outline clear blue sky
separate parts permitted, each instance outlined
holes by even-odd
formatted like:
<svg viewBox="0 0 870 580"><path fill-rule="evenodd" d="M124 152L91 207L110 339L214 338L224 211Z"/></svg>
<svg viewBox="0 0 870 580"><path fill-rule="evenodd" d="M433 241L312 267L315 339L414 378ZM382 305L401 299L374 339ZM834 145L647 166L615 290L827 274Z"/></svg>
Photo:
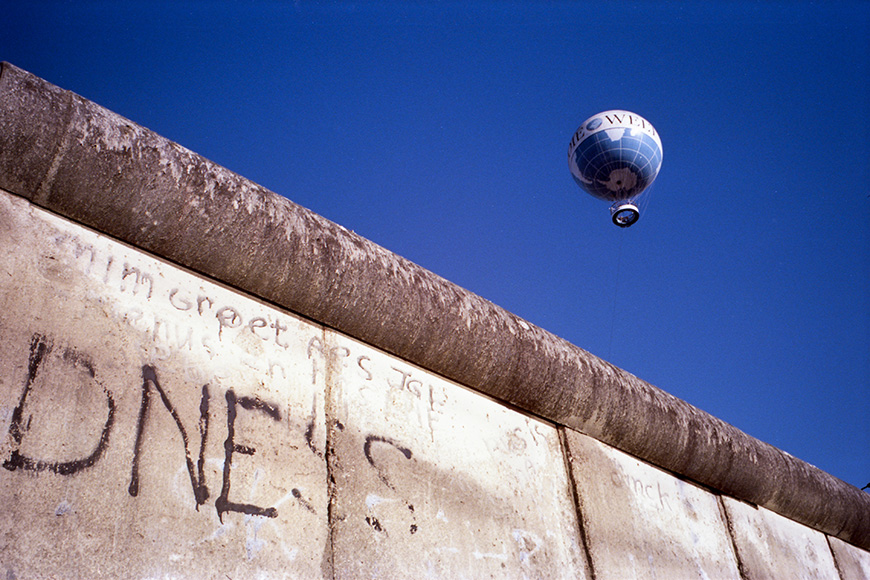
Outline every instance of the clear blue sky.
<svg viewBox="0 0 870 580"><path fill-rule="evenodd" d="M762 439L861 488L870 477L870 2L394 2L77 2L16 1L5 5L0 23L0 57L113 110L299 203ZM653 122L663 140L664 164L640 221L627 231L611 225L607 205L578 191L567 169L567 145L578 124L599 111L615 108L633 110Z"/></svg>

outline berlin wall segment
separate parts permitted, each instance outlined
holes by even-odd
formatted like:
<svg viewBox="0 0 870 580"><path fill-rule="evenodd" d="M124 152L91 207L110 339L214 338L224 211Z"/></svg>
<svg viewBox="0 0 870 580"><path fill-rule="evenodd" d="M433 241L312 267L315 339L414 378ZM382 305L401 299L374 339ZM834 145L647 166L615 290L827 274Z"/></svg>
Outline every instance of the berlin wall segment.
<svg viewBox="0 0 870 580"><path fill-rule="evenodd" d="M743 577L747 580L770 578L804 578L810 580L850 580L854 578L841 573L835 562L833 551L825 535L764 508L750 505L724 496L722 502L736 550L740 560Z"/></svg>
<svg viewBox="0 0 870 580"><path fill-rule="evenodd" d="M4 279L0 300L5 314L0 320L0 415L6 435L0 447L0 496L8 516L0 525L3 531L2 564L19 577L129 577L174 574L249 576L254 570L276 576L282 569L302 578L323 576L329 560L323 378L315 373L321 353L308 342L321 339L323 330L172 267L39 210L3 192L0 270ZM257 319L273 324L266 337ZM180 289L193 288L190 306Z"/></svg>
<svg viewBox="0 0 870 580"><path fill-rule="evenodd" d="M842 580L865 580L870 577L870 552L862 550L835 537L828 536L828 542L830 546L838 569Z"/></svg>
<svg viewBox="0 0 870 580"><path fill-rule="evenodd" d="M566 430L567 453L572 471L590 558L598 580L632 578L740 578L737 559L724 521L720 513L717 495L579 433Z"/></svg>
<svg viewBox="0 0 870 580"><path fill-rule="evenodd" d="M533 325L158 135L5 62L0 71L0 186L52 211L340 331L460 383L599 440L701 484L770 509L866 549L870 548L870 498L863 492L720 421ZM272 329L256 320L250 328L261 335ZM239 322L228 309L222 318L229 326ZM149 280L139 277L144 290Z"/></svg>
<svg viewBox="0 0 870 580"><path fill-rule="evenodd" d="M557 430L552 426L418 368L398 364L395 358L338 333L326 333L329 349L352 354L335 360L331 372L330 418L334 431L330 439L330 473L334 474L333 537L336 578L378 577L385 570L403 570L402 577L505 577L584 578L589 576ZM357 353L366 354L365 368L376 379L380 376L390 380L368 380L358 372ZM362 442L363 454L354 452Z"/></svg>
<svg viewBox="0 0 870 580"><path fill-rule="evenodd" d="M6 435L0 447L0 498L9 514L0 525L0 562L17 577L126 577L182 574L353 578L364 569L393 577L417 577L431 569L443 576L492 574L584 577L586 573L555 427L521 414L388 355L181 270L37 208L21 198L0 192L0 309L0 426ZM370 555L362 565L357 560L361 549Z"/></svg>
<svg viewBox="0 0 870 580"><path fill-rule="evenodd" d="M761 507L750 505L693 484L582 434L566 430L565 437L569 464L572 470L587 548L597 580L632 578L742 578L746 580L766 578L796 578L820 580L858 580L868 577L862 570L870 570L870 553Z"/></svg>

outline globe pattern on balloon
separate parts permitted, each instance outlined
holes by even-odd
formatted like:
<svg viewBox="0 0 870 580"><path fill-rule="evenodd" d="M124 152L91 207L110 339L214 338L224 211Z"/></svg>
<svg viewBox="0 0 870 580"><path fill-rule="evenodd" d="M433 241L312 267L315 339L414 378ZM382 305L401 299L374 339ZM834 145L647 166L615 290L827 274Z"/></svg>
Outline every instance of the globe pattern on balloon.
<svg viewBox="0 0 870 580"><path fill-rule="evenodd" d="M643 128L632 126L623 115L623 122L617 123L612 118L600 115L587 120L577 133L587 133L570 153L571 169L573 177L580 187L595 197L612 202L632 199L649 187L657 176L662 162L662 149L659 141L648 133L655 134L651 126L638 116L628 117L633 121L638 118L645 123Z"/></svg>

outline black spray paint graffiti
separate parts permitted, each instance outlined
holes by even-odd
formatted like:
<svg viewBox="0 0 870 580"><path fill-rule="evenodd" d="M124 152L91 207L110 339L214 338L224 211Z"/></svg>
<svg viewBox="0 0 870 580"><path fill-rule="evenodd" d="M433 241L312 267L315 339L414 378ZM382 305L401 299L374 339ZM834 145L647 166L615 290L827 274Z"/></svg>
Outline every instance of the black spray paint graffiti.
<svg viewBox="0 0 870 580"><path fill-rule="evenodd" d="M170 413L181 435L184 444L186 464L189 474L196 503L196 510L208 499L209 493L204 481L204 454L207 438L209 417L208 413L209 403L209 395L208 384L203 385L200 407L200 447L196 473L189 451L189 438L176 410L171 403L166 393L158 381L155 368L150 365L144 365L142 369L142 398L137 426L131 472L131 478L128 491L131 496L137 496L139 492L139 466L141 454L144 430L150 405L150 394L152 388L157 391L165 407Z"/></svg>
<svg viewBox="0 0 870 580"><path fill-rule="evenodd" d="M9 432L12 448L10 455L1 465L7 470L48 471L64 476L71 476L93 467L103 456L108 447L112 430L115 424L116 404L112 393L100 383L92 358L68 346L55 346L53 341L41 334L35 334L31 339L25 385L11 418ZM20 451L30 429L34 412L27 403L33 396L34 387L48 363L63 365L63 372L83 373L86 381L99 386L106 399L107 415L99 439L89 455L73 460L59 461L33 458ZM194 462L188 429L160 380L157 368L152 365L143 365L141 369L141 395L133 447L128 494L137 498L143 484L140 472L141 458L145 451L149 419L162 407L170 414L182 440L186 464L197 511L211 496L205 478L205 451L210 431L211 395L209 383L201 387L198 424L199 448ZM232 501L230 497L234 454L254 456L256 447L236 443L236 424L240 409L280 422L281 414L277 407L256 397L237 396L232 388L225 392L227 408L227 436L224 442L224 460L220 495L215 500L215 508L221 521L226 513L231 512L275 518L278 514L277 508ZM365 439L362 450L366 459L387 488L398 491L377 458L379 446L398 451L407 461L413 458L413 452L387 436L370 434ZM325 455L315 447L313 440L315 421L313 417L306 426L304 435L308 449L319 458ZM317 512L298 488L293 488L291 494L303 508L312 513ZM406 501L405 506L412 515L410 534L417 533L415 507ZM376 531L386 532L377 518L372 515L365 519ZM151 405L156 395L161 404ZM345 428L336 421L338 429Z"/></svg>
<svg viewBox="0 0 870 580"><path fill-rule="evenodd" d="M222 522L223 514L229 511L241 512L250 515L259 515L273 518L277 516L277 509L273 507L265 508L249 504L230 502L228 498L230 487L230 473L232 462L232 456L234 452L250 455L255 454L255 448L234 444L235 424L238 406L251 411L256 410L265 414L276 421L280 421L280 414L277 408L256 398L246 397L237 397L231 388L226 394L227 408L227 421L228 435L225 441L225 455L222 492L215 503L219 518Z"/></svg>
<svg viewBox="0 0 870 580"><path fill-rule="evenodd" d="M28 417L27 422L23 421L25 405L34 385L35 381L46 361L46 357L55 350L54 345L44 336L37 334L32 337L28 365L28 374L24 389L17 405L13 411L9 432L13 445L13 449L9 458L3 462L3 467L11 471L22 469L32 471L49 471L62 475L70 475L93 466L101 457L108 445L110 432L114 423L115 403L111 392L101 386L107 400L108 415L99 440L94 449L88 456L70 461L55 462L35 459L21 454L19 450L25 434L29 430L32 416ZM59 358L63 363L85 372L92 381L97 382L94 366L89 357L67 347L57 349Z"/></svg>
<svg viewBox="0 0 870 580"><path fill-rule="evenodd" d="M148 414L151 387L158 392L164 405L173 418L180 433L184 444L187 469L198 509L209 498L209 491L205 483L204 468L204 452L207 441L209 421L209 390L207 384L202 387L199 428L200 432L200 445L198 461L195 469L190 453L188 435L175 409L160 384L154 366L147 365L142 368L143 383L142 395L130 484L128 490L131 496L137 496L139 489L139 460L141 453L142 437ZM255 397L237 397L233 389L226 391L227 411L227 437L224 443L225 453L221 494L215 501L215 507L221 522L225 513L233 512L277 518L277 509L273 507L266 508L250 504L229 501L229 496L233 453L240 453L253 456L256 451L253 447L235 444L235 425L239 406L248 411L259 411L276 421L280 421L280 413L276 407Z"/></svg>
<svg viewBox="0 0 870 580"><path fill-rule="evenodd" d="M400 445L390 438L376 435L368 435L365 440L363 451L368 463L377 470L380 479L391 489L395 491L395 487L388 479L384 470L379 466L375 462L372 455L372 445L376 443L381 443L389 445L401 452L409 461L412 457L412 452L408 449Z"/></svg>
<svg viewBox="0 0 870 580"><path fill-rule="evenodd" d="M386 444L398 450L407 460L411 460L413 455L410 449L402 446L395 441L387 437L376 435L368 435L365 440L363 447L363 452L369 464L378 472L378 476L385 485L393 491L397 491L395 485L387 478L386 470L382 467L374 460L372 448L374 444ZM380 521L373 515L365 517L365 521L376 531L381 532L386 532ZM416 523L416 515L414 515L409 530L412 535L418 531L418 527ZM404 503L411 514L415 514L415 509L413 504L406 502Z"/></svg>
<svg viewBox="0 0 870 580"><path fill-rule="evenodd" d="M27 376L24 389L12 414L9 430L12 447L11 456L2 463L6 470L49 471L65 476L70 476L94 466L106 451L115 419L115 403L112 393L100 384L91 358L69 347L55 347L52 341L37 333L31 340ZM20 448L31 425L32 415L27 414L27 404L37 378L53 352L56 359L78 372L84 372L89 380L100 385L107 401L108 415L94 450L88 456L68 461L53 461L33 458L21 453ZM199 409L200 413L199 423L200 447L196 465L191 456L188 432L177 411L159 380L156 368L146 364L142 369L142 396L137 423L128 494L134 497L139 495L141 483L139 470L152 396L156 393L166 410L170 413L183 441L186 465L189 475L197 509L210 497L204 475L205 449L209 432L210 393L208 384L203 385ZM237 397L233 389L226 391L227 411L227 437L224 443L225 457L220 495L215 499L215 507L222 522L224 513L234 512L275 518L278 512L276 508L237 502L229 500L233 454L255 455L256 448L235 443L238 409L260 413L275 421L280 421L281 416L277 407L256 397ZM301 493L294 489L294 497L301 500Z"/></svg>

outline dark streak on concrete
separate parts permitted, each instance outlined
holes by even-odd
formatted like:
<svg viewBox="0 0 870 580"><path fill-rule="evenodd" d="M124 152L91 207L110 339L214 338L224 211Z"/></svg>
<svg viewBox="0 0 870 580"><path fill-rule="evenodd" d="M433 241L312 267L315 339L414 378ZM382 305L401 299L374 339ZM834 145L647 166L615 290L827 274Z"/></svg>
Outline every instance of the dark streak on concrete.
<svg viewBox="0 0 870 580"><path fill-rule="evenodd" d="M302 495L299 489L293 488L291 492L294 498L304 507L311 513L316 514L317 512L313 507Z"/></svg>
<svg viewBox="0 0 870 580"><path fill-rule="evenodd" d="M235 443L235 425L237 417L237 406L247 410L259 410L276 421L280 421L280 415L276 407L255 397L237 397L233 389L228 389L225 394L227 405L227 437L224 444L225 452L222 489L221 494L215 499L215 506L219 519L223 524L223 515L231 511L251 515L263 516L271 518L277 517L278 513L275 507L263 507L251 504L229 501L231 474L234 453L239 453L247 455L255 455L256 448Z"/></svg>
<svg viewBox="0 0 870 580"><path fill-rule="evenodd" d="M46 357L54 348L53 342L43 335L35 334L31 339L27 378L18 404L13 411L8 433L13 444L13 448L9 458L3 462L2 467L11 471L18 469L37 472L48 471L63 475L72 475L94 466L108 447L110 434L114 424L115 412L115 403L112 393L103 387L103 392L107 399L108 414L99 439L90 455L76 460L57 462L31 458L20 453L19 449L25 434L30 428L33 415L29 415L23 429L21 424L27 399ZM92 380L97 377L90 357L66 346L61 352L59 358L74 368L83 367Z"/></svg>
<svg viewBox="0 0 870 580"><path fill-rule="evenodd" d="M384 484L391 489L395 490L395 488L387 476L386 470L376 463L372 455L372 445L375 443L383 443L392 446L401 453L406 459L410 460L413 456L411 450L398 444L397 442L387 437L376 435L368 435L365 440L363 447L363 452L368 462L378 473L379 477ZM413 512L413 505L410 510Z"/></svg>
<svg viewBox="0 0 870 580"><path fill-rule="evenodd" d="M201 417L199 422L200 436L200 445L199 456L196 470L189 451L190 439L178 413L158 379L156 369L151 365L143 365L142 370L142 396L137 425L134 453L131 469L131 478L127 493L134 497L138 495L140 485L139 470L139 460L141 456L144 432L150 406L150 393L152 389L157 392L165 408L170 414L180 433L184 447L186 465L196 503L196 510L209 498L209 492L205 483L204 470L204 453L208 429L208 420L209 396L208 385L203 385L200 406Z"/></svg>
<svg viewBox="0 0 870 580"><path fill-rule="evenodd" d="M54 212L252 294L408 360L427 369L564 426L589 434L605 443L733 497L762 506L866 549L870 549L870 496L816 468L754 438L475 295L144 128L4 62L0 80L0 186Z"/></svg>

